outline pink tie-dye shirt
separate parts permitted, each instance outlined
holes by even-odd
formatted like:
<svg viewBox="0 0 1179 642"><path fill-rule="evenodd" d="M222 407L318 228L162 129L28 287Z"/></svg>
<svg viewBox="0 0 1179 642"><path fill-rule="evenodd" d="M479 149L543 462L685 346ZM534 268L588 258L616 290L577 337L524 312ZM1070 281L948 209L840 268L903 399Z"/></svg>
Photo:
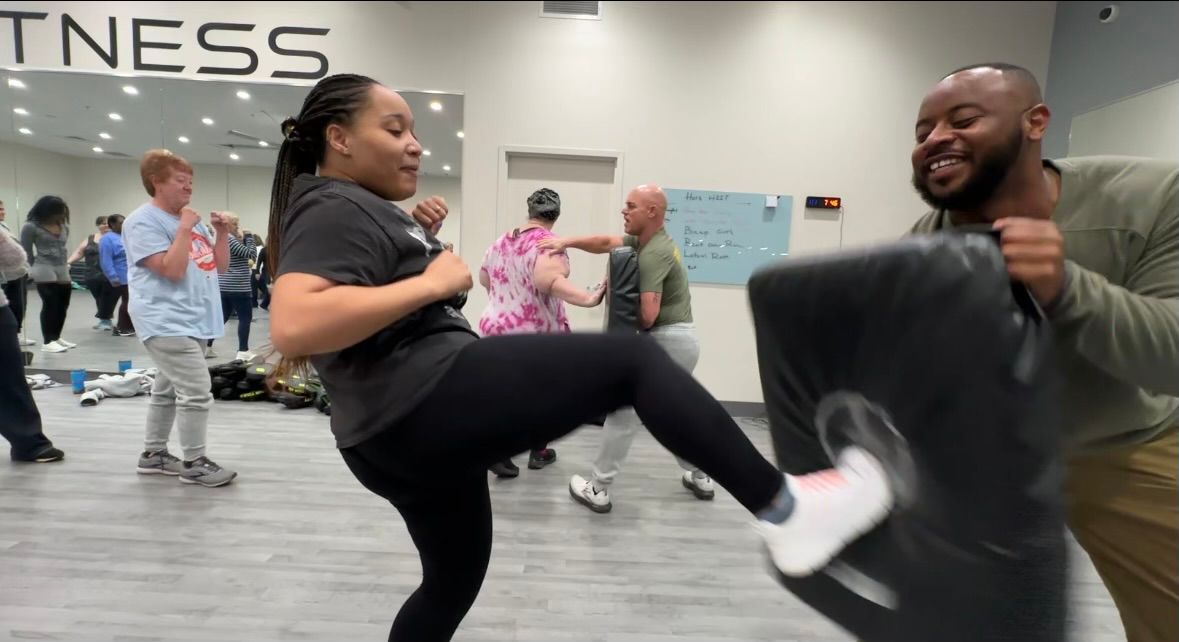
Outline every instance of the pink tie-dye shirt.
<svg viewBox="0 0 1179 642"><path fill-rule="evenodd" d="M487 250L481 269L489 277L488 305L478 323L480 333L485 336L511 334L571 332L563 301L558 298L539 292L534 284L534 270L540 251L536 245L541 241L555 236L551 231L540 228L531 228L516 234L515 230L505 233ZM559 257L567 263L567 257L563 254Z"/></svg>

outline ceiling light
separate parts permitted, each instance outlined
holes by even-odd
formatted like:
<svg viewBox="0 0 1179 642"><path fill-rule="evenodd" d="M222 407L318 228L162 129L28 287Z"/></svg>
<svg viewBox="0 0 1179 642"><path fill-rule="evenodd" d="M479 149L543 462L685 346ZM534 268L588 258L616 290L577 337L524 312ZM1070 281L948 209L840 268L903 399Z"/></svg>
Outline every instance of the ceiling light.
<svg viewBox="0 0 1179 642"><path fill-rule="evenodd" d="M257 142L260 147L269 147L269 143L267 141L261 140Z"/></svg>
<svg viewBox="0 0 1179 642"><path fill-rule="evenodd" d="M235 153L230 153L229 156L230 159L235 160L235 161L240 159L239 155Z"/></svg>
<svg viewBox="0 0 1179 642"><path fill-rule="evenodd" d="M96 153L103 153L103 149L100 147L96 146L91 149Z"/></svg>
<svg viewBox="0 0 1179 642"><path fill-rule="evenodd" d="M18 131L22 134L26 135L30 135L34 133L33 132L32 130L26 127L21 127Z"/></svg>
<svg viewBox="0 0 1179 642"><path fill-rule="evenodd" d="M465 138L465 136L464 132L460 130L456 134L457 137L461 139Z"/></svg>
<svg viewBox="0 0 1179 642"><path fill-rule="evenodd" d="M189 138L186 136L180 135L177 140L181 143L185 143L185 144L189 143Z"/></svg>
<svg viewBox="0 0 1179 642"><path fill-rule="evenodd" d="M444 172L448 172L451 171L451 166L449 165L443 165L442 169L443 169Z"/></svg>
<svg viewBox="0 0 1179 642"><path fill-rule="evenodd" d="M422 155L425 156L431 156L432 152L428 149L423 149L422 151Z"/></svg>
<svg viewBox="0 0 1179 642"><path fill-rule="evenodd" d="M206 116L201 119L201 122L206 125L210 126L214 125L214 122L212 118Z"/></svg>
<svg viewBox="0 0 1179 642"><path fill-rule="evenodd" d="M243 100L249 100L251 96L246 90L240 90L235 93L237 97Z"/></svg>
<svg viewBox="0 0 1179 642"><path fill-rule="evenodd" d="M139 90L135 87L131 85L123 85L122 89L124 93L134 96L139 94Z"/></svg>
<svg viewBox="0 0 1179 642"><path fill-rule="evenodd" d="M21 107L17 107L13 109L13 113L18 115L25 116L30 115L27 109Z"/></svg>
<svg viewBox="0 0 1179 642"><path fill-rule="evenodd" d="M14 78L8 78L7 83L9 87L21 89L26 88L25 84L22 80Z"/></svg>
<svg viewBox="0 0 1179 642"><path fill-rule="evenodd" d="M114 121L121 121L124 119L123 118L120 114L111 112L109 115L109 118Z"/></svg>
<svg viewBox="0 0 1179 642"><path fill-rule="evenodd" d="M442 111L443 107L442 103L439 101L432 101L429 105L430 109L436 112Z"/></svg>
<svg viewBox="0 0 1179 642"><path fill-rule="evenodd" d="M112 137L109 133L105 132L99 132L99 137L104 140L110 140Z"/></svg>

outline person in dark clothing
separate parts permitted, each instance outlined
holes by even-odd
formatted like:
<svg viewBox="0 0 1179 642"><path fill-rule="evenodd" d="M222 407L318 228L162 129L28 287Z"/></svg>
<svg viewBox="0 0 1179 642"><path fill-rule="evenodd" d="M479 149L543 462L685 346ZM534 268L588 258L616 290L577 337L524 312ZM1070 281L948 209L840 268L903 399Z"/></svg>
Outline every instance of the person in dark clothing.
<svg viewBox="0 0 1179 642"><path fill-rule="evenodd" d="M363 486L392 503L401 514L422 559L423 582L406 601L391 626L390 641L449 641L479 593L491 554L492 518L486 470L497 461L557 438L622 406L633 406L653 436L674 453L700 466L752 513L773 563L783 574L806 575L827 564L843 547L884 520L892 506L892 494L880 463L857 446L838 452L837 467L813 479L784 476L756 450L718 401L648 337L635 335L535 334L478 338L459 310L473 284L470 268L430 233L447 214L442 207L416 208L412 217L393 204L415 195L422 149L414 134L414 118L404 98L367 77L345 74L323 78L309 93L298 117L285 120L272 192L268 249L275 280L271 310L271 338L284 361L280 369L296 368L310 359L333 401L331 427L343 460Z"/></svg>
<svg viewBox="0 0 1179 642"><path fill-rule="evenodd" d="M257 255L253 268L252 277L252 285L253 305L267 311L270 303L270 296L269 287L270 277L266 262L266 253L263 239L258 234L253 234Z"/></svg>
<svg viewBox="0 0 1179 642"><path fill-rule="evenodd" d="M13 460L37 463L46 463L64 459L64 453L53 446L52 442L44 435L40 414L24 376L24 362L17 336L17 321L10 308L5 294L0 291L0 407L3 411L3 416L0 420L0 434L11 444L10 455ZM0 275L22 273L27 270L27 258L24 250L14 237L0 229Z"/></svg>
<svg viewBox="0 0 1179 642"><path fill-rule="evenodd" d="M84 285L94 298L97 310L95 316L99 320L92 329L113 331L112 317L118 300L118 293L105 276L99 262L99 244L110 228L107 216L98 216L95 222L97 233L88 235L77 247L67 261L72 265L80 260L84 261Z"/></svg>
<svg viewBox="0 0 1179 642"><path fill-rule="evenodd" d="M123 337L134 336L134 326L129 313L129 287L127 258L122 233L125 217L115 213L108 218L109 233L105 235L100 243L100 268L111 287L114 301L121 301L117 325L111 328L113 335Z"/></svg>

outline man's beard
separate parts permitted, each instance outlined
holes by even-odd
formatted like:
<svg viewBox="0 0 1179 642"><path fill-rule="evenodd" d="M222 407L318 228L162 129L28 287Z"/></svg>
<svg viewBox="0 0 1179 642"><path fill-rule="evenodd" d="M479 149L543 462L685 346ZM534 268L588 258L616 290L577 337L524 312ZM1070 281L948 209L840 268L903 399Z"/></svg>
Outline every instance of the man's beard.
<svg viewBox="0 0 1179 642"><path fill-rule="evenodd" d="M913 173L912 184L924 201L936 210L960 211L969 212L978 210L989 200L1015 164L1022 150L1024 140L1022 132L1017 126L1006 143L989 154L980 158L974 175L968 178L965 184L955 192L939 197L931 192L926 181L922 179L917 170Z"/></svg>

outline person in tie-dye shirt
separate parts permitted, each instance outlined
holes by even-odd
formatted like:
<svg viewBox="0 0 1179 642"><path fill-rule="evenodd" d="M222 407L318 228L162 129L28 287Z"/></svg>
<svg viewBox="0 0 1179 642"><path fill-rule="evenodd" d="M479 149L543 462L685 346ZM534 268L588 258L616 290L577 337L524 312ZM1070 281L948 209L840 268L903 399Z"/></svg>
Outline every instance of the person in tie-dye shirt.
<svg viewBox="0 0 1179 642"><path fill-rule="evenodd" d="M479 274L479 280L488 293L488 304L477 326L483 336L540 333L569 333L571 328L565 311L565 303L583 307L593 307L601 303L605 290L604 283L590 290L580 289L569 280L569 261L564 253L552 254L539 250L536 244L554 236L551 230L560 214L560 197L554 190L543 188L535 192L527 199L529 219L527 223L504 234L487 250ZM529 469L540 469L557 460L555 451L544 445L531 451L528 465ZM520 471L510 458L490 468L499 477L516 477Z"/></svg>

